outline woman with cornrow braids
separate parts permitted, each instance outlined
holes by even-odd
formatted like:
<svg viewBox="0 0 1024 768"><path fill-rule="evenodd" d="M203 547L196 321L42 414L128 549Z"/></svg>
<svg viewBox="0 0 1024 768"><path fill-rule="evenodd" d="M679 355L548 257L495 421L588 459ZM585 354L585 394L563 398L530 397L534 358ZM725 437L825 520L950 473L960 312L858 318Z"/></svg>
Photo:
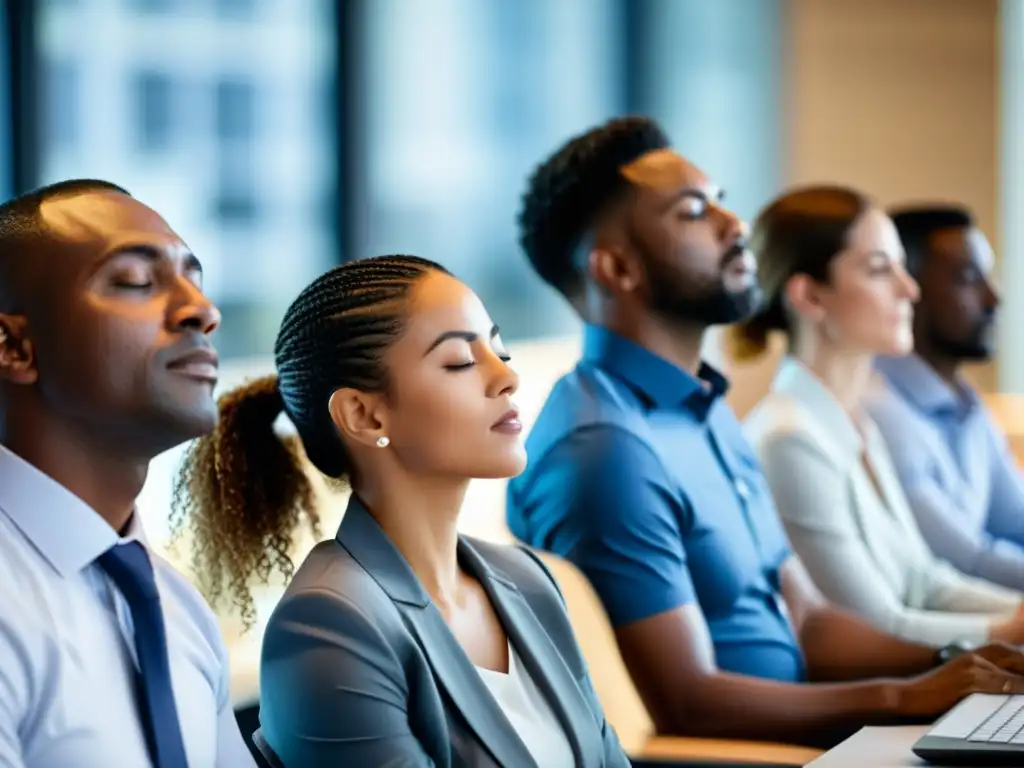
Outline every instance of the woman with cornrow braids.
<svg viewBox="0 0 1024 768"><path fill-rule="evenodd" d="M287 311L275 345L276 375L253 382L221 398L220 424L212 435L197 442L186 459L176 489L175 527L193 532L195 569L211 601L228 597L253 620L252 577L279 573L291 582L268 624L262 647L260 732L256 741L287 768L322 766L629 766L613 730L606 722L573 635L559 590L542 563L526 548L495 546L458 535L456 520L470 479L514 477L526 466L521 424L512 398L519 384L496 327L476 295L440 265L414 256L386 256L345 263L312 282ZM323 474L351 485L351 498L336 538L319 543L295 573L288 554L297 527L318 522L310 481L301 466L299 445L278 438L273 424L282 411L292 420L308 460Z"/></svg>

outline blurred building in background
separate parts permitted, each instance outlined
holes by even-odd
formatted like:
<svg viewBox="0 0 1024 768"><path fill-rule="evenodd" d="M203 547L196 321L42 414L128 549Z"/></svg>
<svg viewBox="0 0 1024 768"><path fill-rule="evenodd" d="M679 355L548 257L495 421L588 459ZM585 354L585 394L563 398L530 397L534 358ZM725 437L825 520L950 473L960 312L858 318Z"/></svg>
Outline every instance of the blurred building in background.
<svg viewBox="0 0 1024 768"><path fill-rule="evenodd" d="M336 262L335 229L336 145L331 99L337 64L333 4L328 0L38 0L35 20L39 62L38 182L46 183L69 177L96 177L116 182L165 215L203 261L207 289L225 313L218 341L227 357L268 352L285 306L309 280Z"/></svg>
<svg viewBox="0 0 1024 768"><path fill-rule="evenodd" d="M0 0L0 198L58 179L83 176L114 180L163 213L205 263L207 291L224 312L217 345L233 373L264 373L281 316L301 287L333 264L378 253L412 252L443 262L478 291L508 342L571 333L578 325L560 297L534 277L515 239L521 192L534 165L569 137L615 115L646 112L661 121L679 149L727 190L727 204L748 220L787 184L827 181L856 185L886 204L910 200L954 200L971 206L998 253L1003 310L998 360L973 372L983 391L1024 392L1024 350L1015 333L1024 321L1024 41L1024 0ZM763 394L778 357L739 369L725 358L711 334L706 353L735 379L731 402L741 414ZM140 501L149 535L160 541L178 451L156 461Z"/></svg>
<svg viewBox="0 0 1024 768"><path fill-rule="evenodd" d="M527 177L536 162L572 135L615 115L640 111L658 116L683 149L728 189L731 203L747 216L778 187L781 178L781 0L694 2L690 0L107 0L7 0L21 35L29 34L37 92L31 106L31 173L18 184L21 188L73 176L102 177L119 183L165 214L205 262L208 290L225 312L218 344L227 358L267 353L287 303L312 277L340 260L382 253L410 252L440 260L479 292L508 339L563 333L577 324L562 300L534 277L517 245L515 219Z"/></svg>
<svg viewBox="0 0 1024 768"><path fill-rule="evenodd" d="M1004 291L1003 343L998 363L977 372L984 389L1024 390L1024 355L1012 335L1024 317L1024 269L1013 255L1024 249L1024 229L1018 225L1022 180L1024 10L1017 0L45 0L0 0L0 195L61 178L94 175L120 183L164 213L205 262L209 292L225 311L218 343L227 359L269 353L281 315L300 287L335 262L381 253L412 252L442 261L477 289L509 340L564 333L577 325L561 299L535 279L517 245L515 219L525 181L536 162L572 135L613 115L642 112L658 117L683 151L727 190L729 205L747 218L786 184L828 180L860 186L885 204L906 199L955 199L973 207L1000 254Z"/></svg>
<svg viewBox="0 0 1024 768"><path fill-rule="evenodd" d="M363 79L366 157L357 243L360 254L410 250L440 260L469 282L483 298L508 338L550 335L576 326L563 300L536 279L516 243L516 216L526 180L535 165L567 138L615 115L640 111L658 117L684 150L730 191L730 200L748 217L781 180L778 162L780 73L778 0L717 0L713 3L639 0L369 0L363 18Z"/></svg>

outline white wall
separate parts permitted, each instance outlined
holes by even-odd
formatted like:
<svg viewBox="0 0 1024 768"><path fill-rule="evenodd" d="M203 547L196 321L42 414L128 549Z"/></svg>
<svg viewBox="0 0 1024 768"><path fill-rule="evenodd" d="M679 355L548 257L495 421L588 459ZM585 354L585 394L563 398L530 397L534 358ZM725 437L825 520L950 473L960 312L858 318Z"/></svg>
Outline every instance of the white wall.
<svg viewBox="0 0 1024 768"><path fill-rule="evenodd" d="M1024 325L1024 228L1020 220L1024 210L1024 82L1024 4L1018 0L1002 0L999 11L1001 99L999 115L999 232L1002 252L1000 285L1003 299L999 338L998 385L1000 392L1024 393L1024 347L1021 343L1020 330Z"/></svg>
<svg viewBox="0 0 1024 768"><path fill-rule="evenodd" d="M1008 230L997 228L998 162L1016 177L1021 165L997 154L999 75L997 63L998 0L788 0L785 30L785 183L828 181L847 183L867 191L885 205L907 200L951 200L969 204L997 248ZM778 360L778 351L769 361L733 370L739 389L732 397L737 409L743 412L763 394ZM1012 344L1006 343L999 364L1017 371L1017 387L1024 373L1024 359L1014 365ZM1023 34L1021 0L1008 0L1004 4L1017 21L1011 34L1016 40ZM985 390L994 388L995 378L990 366L971 372L976 382ZM1004 142L1020 145L1024 120L1017 119L1015 131L1006 131ZM1013 66L1013 78L1021 84L1019 43ZM1007 254L1024 246L1019 233L1014 241L1005 241ZM1021 327L1009 310L1004 316L1004 328ZM1024 301L1024 267L1021 276L1013 284ZM1013 273L1013 259L1005 259L1009 275Z"/></svg>

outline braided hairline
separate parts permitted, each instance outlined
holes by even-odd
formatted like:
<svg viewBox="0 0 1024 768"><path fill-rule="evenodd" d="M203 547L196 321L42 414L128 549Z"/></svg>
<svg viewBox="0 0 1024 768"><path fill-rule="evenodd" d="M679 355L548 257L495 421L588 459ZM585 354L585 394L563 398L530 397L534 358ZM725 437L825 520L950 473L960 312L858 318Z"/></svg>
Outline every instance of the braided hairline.
<svg viewBox="0 0 1024 768"><path fill-rule="evenodd" d="M433 262L415 257L381 257L348 263L331 271L315 281L298 297L288 311L275 345L275 354L282 400L314 463L327 475L340 475L338 460L344 460L343 449L326 414L327 401L332 392L343 386L369 391L384 391L389 383L381 356L404 326L400 303L412 284L430 270L445 270Z"/></svg>
<svg viewBox="0 0 1024 768"><path fill-rule="evenodd" d="M405 325L404 303L399 300L429 271L446 271L432 262L412 257L389 257L345 264L317 280L293 303L285 318L274 349L279 374L250 382L220 398L221 420L214 433L193 443L175 483L171 522L175 539L188 527L195 534L193 560L200 587L213 605L226 597L240 610L243 625L250 628L257 618L252 586L255 577L266 584L275 573L287 581L295 571L291 557L293 535L305 520L317 536L319 520L312 486L300 462L301 452L295 439L280 441L272 426L284 407L299 432L307 458L325 474L342 479L349 473L348 459L327 412L327 399L333 389L349 386L372 392L386 387L383 352Z"/></svg>
<svg viewBox="0 0 1024 768"><path fill-rule="evenodd" d="M391 256L349 263L322 276L312 283L293 303L286 314L275 347L275 355L280 354L278 349L319 331L322 324L331 320L330 315L370 309L383 302L401 296L410 282L423 274L424 269L431 268L434 263L409 256L409 261L394 261Z"/></svg>

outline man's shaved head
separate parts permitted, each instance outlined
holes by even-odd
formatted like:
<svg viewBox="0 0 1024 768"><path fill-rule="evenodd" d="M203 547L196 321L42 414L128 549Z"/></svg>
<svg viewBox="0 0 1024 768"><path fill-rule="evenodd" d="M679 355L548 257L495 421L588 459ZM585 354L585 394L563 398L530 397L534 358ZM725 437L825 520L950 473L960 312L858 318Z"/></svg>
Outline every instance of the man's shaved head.
<svg viewBox="0 0 1024 768"><path fill-rule="evenodd" d="M202 291L202 268L198 259L162 216L114 184L93 179L57 183L0 205L0 416L6 432L25 434L45 423L112 441L118 449L149 458L213 428L217 411L212 393L217 367L209 336L219 324L220 314Z"/></svg>
<svg viewBox="0 0 1024 768"><path fill-rule="evenodd" d="M0 312L17 312L24 298L24 291L29 289L28 278L33 266L45 257L49 233L49 227L41 211L46 202L64 197L93 192L112 192L130 196L122 187L106 181L91 179L74 179L55 183L18 196L0 205Z"/></svg>

